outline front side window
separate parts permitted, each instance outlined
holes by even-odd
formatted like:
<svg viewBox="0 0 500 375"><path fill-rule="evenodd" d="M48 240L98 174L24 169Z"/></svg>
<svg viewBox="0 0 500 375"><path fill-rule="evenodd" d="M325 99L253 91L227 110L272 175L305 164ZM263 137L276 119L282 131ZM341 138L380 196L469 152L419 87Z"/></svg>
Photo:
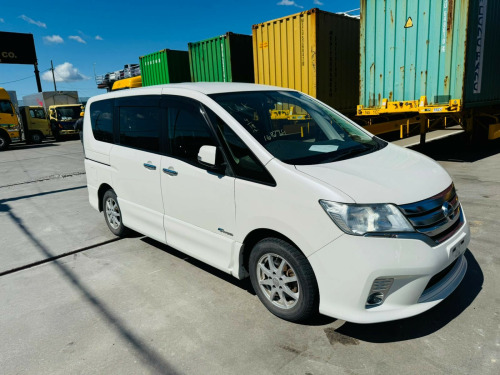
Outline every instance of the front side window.
<svg viewBox="0 0 500 375"><path fill-rule="evenodd" d="M274 156L285 163L299 165L327 163L346 159L375 151L385 146L386 143L365 133L348 120L328 108L320 102L312 99L307 96L295 91L255 91L249 92L217 94L209 95L228 112L261 144Z"/></svg>
<svg viewBox="0 0 500 375"><path fill-rule="evenodd" d="M200 166L197 157L201 146L205 145L218 146L209 127L201 111L201 107L197 104L181 100L170 101L167 103L168 111L168 147L170 155L184 160L195 165Z"/></svg>
<svg viewBox="0 0 500 375"><path fill-rule="evenodd" d="M93 133L95 139L103 142L112 143L114 142L113 131L113 116L114 104L113 99L106 99L108 100L103 100L92 103L90 107L91 125Z"/></svg>
<svg viewBox="0 0 500 375"><path fill-rule="evenodd" d="M159 107L120 107L119 124L120 144L126 146L153 152L159 152L160 144L161 113L162 109Z"/></svg>
<svg viewBox="0 0 500 375"><path fill-rule="evenodd" d="M29 110L31 118L42 119L46 119L45 113L44 109L40 108L35 108L37 109L31 109Z"/></svg>
<svg viewBox="0 0 500 375"><path fill-rule="evenodd" d="M275 185L275 182L271 175L248 147L241 139L225 122L210 109L206 107L206 111L213 126L216 130L231 163L233 169L236 176L253 181L268 184Z"/></svg>
<svg viewBox="0 0 500 375"><path fill-rule="evenodd" d="M13 114L13 111L12 106L10 101L6 100L0 100L0 113Z"/></svg>

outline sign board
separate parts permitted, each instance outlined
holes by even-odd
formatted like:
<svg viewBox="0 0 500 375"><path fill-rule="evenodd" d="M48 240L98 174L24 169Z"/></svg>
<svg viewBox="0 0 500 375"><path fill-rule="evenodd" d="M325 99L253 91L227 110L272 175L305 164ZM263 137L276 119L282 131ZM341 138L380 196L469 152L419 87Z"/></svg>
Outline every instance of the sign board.
<svg viewBox="0 0 500 375"><path fill-rule="evenodd" d="M15 64L36 64L37 62L33 34L4 32L0 32L0 63Z"/></svg>

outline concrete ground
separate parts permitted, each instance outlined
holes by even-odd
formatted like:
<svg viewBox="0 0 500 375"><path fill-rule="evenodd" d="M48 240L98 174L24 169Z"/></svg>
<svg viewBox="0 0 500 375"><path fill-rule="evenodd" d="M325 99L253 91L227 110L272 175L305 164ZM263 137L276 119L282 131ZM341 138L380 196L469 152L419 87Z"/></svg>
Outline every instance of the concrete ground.
<svg viewBox="0 0 500 375"><path fill-rule="evenodd" d="M435 308L417 317L383 324L362 325L321 317L307 324L295 324L283 321L268 313L253 292L248 281L239 281L164 245L139 235L117 240L108 230L101 215L88 205L81 145L79 141L13 147L0 155L0 373L5 374L344 374L500 374L500 258L496 234L500 204L500 143L493 143L479 151L468 151L457 136L429 144L422 151L438 160L452 175L472 230L472 240L466 254L469 265L464 281L450 297Z"/></svg>

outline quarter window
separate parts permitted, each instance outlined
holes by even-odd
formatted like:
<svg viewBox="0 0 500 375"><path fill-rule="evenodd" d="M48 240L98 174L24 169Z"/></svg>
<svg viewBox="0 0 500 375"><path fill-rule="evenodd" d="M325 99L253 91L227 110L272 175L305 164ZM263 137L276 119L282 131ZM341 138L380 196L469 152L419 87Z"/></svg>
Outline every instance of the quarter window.
<svg viewBox="0 0 500 375"><path fill-rule="evenodd" d="M120 107L119 124L119 137L121 145L153 152L159 152L160 144L161 113L162 109L158 107Z"/></svg>
<svg viewBox="0 0 500 375"><path fill-rule="evenodd" d="M109 99L107 100L103 100L92 103L90 107L91 117L91 124L93 133L95 139L103 142L112 143L114 142L113 133L113 99Z"/></svg>

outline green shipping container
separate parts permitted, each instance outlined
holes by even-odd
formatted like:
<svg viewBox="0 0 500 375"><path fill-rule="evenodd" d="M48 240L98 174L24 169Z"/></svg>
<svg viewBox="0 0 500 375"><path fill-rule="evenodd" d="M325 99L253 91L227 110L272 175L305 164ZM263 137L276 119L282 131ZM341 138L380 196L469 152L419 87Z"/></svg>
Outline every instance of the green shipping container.
<svg viewBox="0 0 500 375"><path fill-rule="evenodd" d="M229 32L223 35L198 42L188 44L191 79L195 82L254 82L253 69L253 60L252 37L248 35L243 35Z"/></svg>
<svg viewBox="0 0 500 375"><path fill-rule="evenodd" d="M190 82L189 63L189 56L187 51L181 51L166 49L140 57L140 64L142 80L142 86L149 86L163 84L185 82Z"/></svg>
<svg viewBox="0 0 500 375"><path fill-rule="evenodd" d="M393 101L419 100L420 96L426 96L428 104L441 104L453 99L460 99L465 108L500 104L500 75L498 69L500 57L500 1L496 0L361 0L360 77L360 104L366 107L379 107L383 98Z"/></svg>

